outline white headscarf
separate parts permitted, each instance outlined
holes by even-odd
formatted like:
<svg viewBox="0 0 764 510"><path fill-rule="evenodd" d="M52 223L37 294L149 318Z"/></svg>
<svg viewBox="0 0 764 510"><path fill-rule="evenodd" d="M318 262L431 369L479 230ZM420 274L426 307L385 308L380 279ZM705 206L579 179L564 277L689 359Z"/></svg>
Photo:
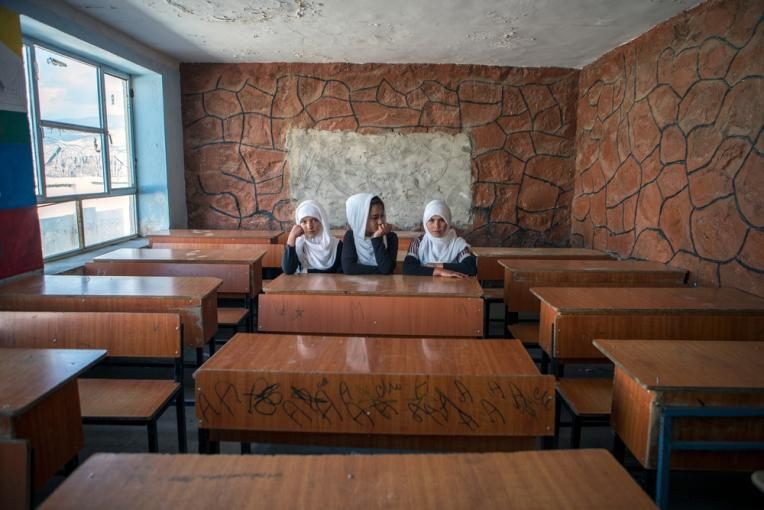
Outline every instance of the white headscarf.
<svg viewBox="0 0 764 510"><path fill-rule="evenodd" d="M371 240L366 238L366 226L370 207L370 203L374 195L367 193L358 193L348 198L346 202L346 213L349 226L353 232L354 242L359 262L364 265L375 266L377 265Z"/></svg>
<svg viewBox="0 0 764 510"><path fill-rule="evenodd" d="M462 238L458 237L455 230L450 227L451 223L451 211L447 204L441 200L433 200L427 204L424 211L423 218L423 225L425 234L419 245L418 254L421 264L438 263L450 263L457 262L457 257L463 250L469 246ZM429 219L436 215L442 217L447 223L448 229L443 237L437 238L431 235L427 227L427 223Z"/></svg>
<svg viewBox="0 0 764 510"><path fill-rule="evenodd" d="M330 269L334 264L337 250L338 240L331 235L327 213L317 201L307 200L299 204L295 213L295 221L298 226L304 217L312 217L319 220L322 228L320 234L311 239L304 235L297 238L295 245L297 255L300 261L301 271L305 273L310 269Z"/></svg>

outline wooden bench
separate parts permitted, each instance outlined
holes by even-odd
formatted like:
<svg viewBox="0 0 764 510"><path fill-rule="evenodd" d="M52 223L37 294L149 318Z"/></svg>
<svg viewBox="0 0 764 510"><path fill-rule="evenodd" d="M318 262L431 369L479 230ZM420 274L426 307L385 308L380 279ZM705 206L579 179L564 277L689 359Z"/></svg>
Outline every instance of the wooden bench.
<svg viewBox="0 0 764 510"><path fill-rule="evenodd" d="M519 340L527 347L538 347L539 343L539 323L535 322L520 322L511 324L507 327L512 337Z"/></svg>
<svg viewBox="0 0 764 510"><path fill-rule="evenodd" d="M249 316L250 312L247 308L225 307L218 307L217 320L219 326L231 328L238 332L239 328Z"/></svg>
<svg viewBox="0 0 764 510"><path fill-rule="evenodd" d="M489 331L490 321L491 304L503 304L504 300L504 295L503 288L488 288L484 287L483 290L484 312L484 337L486 338L490 337ZM502 331L506 326L507 322L506 317L506 309L502 323Z"/></svg>
<svg viewBox="0 0 764 510"><path fill-rule="evenodd" d="M182 331L180 315L164 313L71 312L0 312L0 346L7 347L81 349L107 349L109 358L122 358L135 361L166 360L174 365L174 379L80 379L78 383L83 423L107 423L148 426L149 451L158 452L156 421L174 400L177 416L179 452L185 452L187 448L182 369Z"/></svg>
<svg viewBox="0 0 764 510"><path fill-rule="evenodd" d="M585 426L609 426L609 418L611 413L612 395L612 380L603 378L560 378L557 382L557 392L560 398L557 399L558 409L556 413L557 437L559 437L559 429L561 422L559 405L564 403L571 415L571 448L580 448L581 428Z"/></svg>
<svg viewBox="0 0 764 510"><path fill-rule="evenodd" d="M539 330L539 324L536 322L516 322L506 326L509 336L520 341L527 350L541 350L538 342ZM535 363L541 363L543 369L545 360L543 350L539 353L531 356Z"/></svg>

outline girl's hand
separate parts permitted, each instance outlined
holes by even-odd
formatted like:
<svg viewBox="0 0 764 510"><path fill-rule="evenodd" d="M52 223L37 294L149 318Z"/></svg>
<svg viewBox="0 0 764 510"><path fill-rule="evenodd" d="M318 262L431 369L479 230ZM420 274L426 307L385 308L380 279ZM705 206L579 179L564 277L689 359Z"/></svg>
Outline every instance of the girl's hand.
<svg viewBox="0 0 764 510"><path fill-rule="evenodd" d="M468 275L458 272L442 268L443 267L436 267L433 272L433 276L438 276L454 278L468 278Z"/></svg>
<svg viewBox="0 0 764 510"><path fill-rule="evenodd" d="M291 230L288 236L287 243L289 246L294 247L296 243L296 239L304 234L303 228L299 225L294 225Z"/></svg>
<svg viewBox="0 0 764 510"><path fill-rule="evenodd" d="M389 233L393 230L391 225L386 223L383 223L378 225L377 229L372 236L373 238L380 237Z"/></svg>

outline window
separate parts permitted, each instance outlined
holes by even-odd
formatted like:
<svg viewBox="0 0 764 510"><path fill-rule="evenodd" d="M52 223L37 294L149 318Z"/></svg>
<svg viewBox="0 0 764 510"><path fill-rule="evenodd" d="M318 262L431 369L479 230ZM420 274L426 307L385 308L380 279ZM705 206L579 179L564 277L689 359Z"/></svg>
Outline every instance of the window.
<svg viewBox="0 0 764 510"><path fill-rule="evenodd" d="M27 75L29 112L39 218L41 227L43 255L47 259L136 235L136 189L133 153L131 140L130 85L129 76L94 62L60 51L37 42L25 42L24 58Z"/></svg>

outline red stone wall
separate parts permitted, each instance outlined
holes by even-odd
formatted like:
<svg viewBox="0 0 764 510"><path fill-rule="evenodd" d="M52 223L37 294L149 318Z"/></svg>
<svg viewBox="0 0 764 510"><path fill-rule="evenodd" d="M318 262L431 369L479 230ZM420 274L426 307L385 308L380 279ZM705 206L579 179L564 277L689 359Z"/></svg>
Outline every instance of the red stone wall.
<svg viewBox="0 0 764 510"><path fill-rule="evenodd" d="M466 235L475 245L567 245L571 234L569 213L573 189L575 114L579 71L566 69L526 69L455 65L259 64L190 64L181 66L187 197L191 228L258 228L289 227L294 204L289 195L289 176L285 148L286 133L291 127L376 133L389 132L411 133L422 132L468 133L472 142L473 226Z"/></svg>
<svg viewBox="0 0 764 510"><path fill-rule="evenodd" d="M688 269L697 284L731 286L764 296L764 53L764 3L760 0L710 1L655 28L626 45L615 49L581 71L579 86L576 171L572 216L573 244L612 251L623 257L655 260Z"/></svg>

